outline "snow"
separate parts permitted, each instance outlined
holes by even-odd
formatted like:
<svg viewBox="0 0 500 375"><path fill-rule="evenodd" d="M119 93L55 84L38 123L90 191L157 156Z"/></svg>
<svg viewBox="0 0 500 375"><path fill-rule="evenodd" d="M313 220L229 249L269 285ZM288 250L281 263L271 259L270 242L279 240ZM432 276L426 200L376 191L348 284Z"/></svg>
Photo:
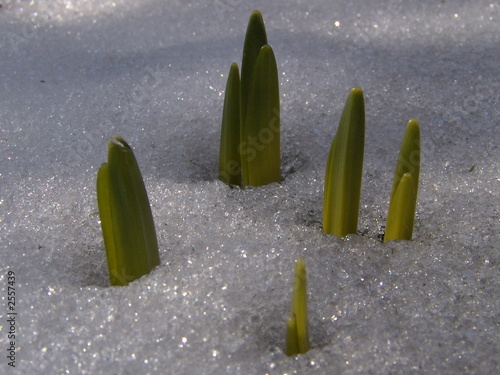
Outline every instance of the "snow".
<svg viewBox="0 0 500 375"><path fill-rule="evenodd" d="M104 0L2 0L0 11L0 245L0 318L1 374L385 374L393 373L488 374L500 372L499 310L500 142L500 4L495 1L347 1L259 1L221 0L216 2ZM217 180L219 135L225 84L231 62L240 62L248 16L253 9L261 10L280 71L283 183L254 188L232 189ZM110 287L96 202L95 181L98 166L106 160L106 144L112 134L120 134L133 148L147 186L157 230L162 265L127 287ZM358 235L338 238L322 233L322 196L326 159L349 88L358 85L364 88L367 113L364 172ZM413 241L381 243L395 163L406 123L413 116L420 121L422 141L421 178ZM294 358L283 355L292 288L294 259L303 256L307 260L311 351ZM16 370L8 367L8 270L16 275Z"/></svg>

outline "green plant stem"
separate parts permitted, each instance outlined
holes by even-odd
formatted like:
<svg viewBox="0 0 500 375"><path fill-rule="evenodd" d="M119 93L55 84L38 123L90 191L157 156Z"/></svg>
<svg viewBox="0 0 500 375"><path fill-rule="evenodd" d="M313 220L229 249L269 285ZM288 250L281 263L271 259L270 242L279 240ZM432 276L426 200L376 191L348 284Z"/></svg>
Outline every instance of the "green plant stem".
<svg viewBox="0 0 500 375"><path fill-rule="evenodd" d="M285 354L289 356L296 355L300 353L298 338L297 331L297 326L295 317L293 314L288 318L287 325L286 346L285 350Z"/></svg>
<svg viewBox="0 0 500 375"><path fill-rule="evenodd" d="M328 158L325 179L323 221L323 231L338 236L343 236L357 232L357 225L359 209L364 149L365 127L365 113L363 92L361 88L355 87L350 92L343 111L337 132L332 143Z"/></svg>
<svg viewBox="0 0 500 375"><path fill-rule="evenodd" d="M410 173L406 173L401 179L394 195L391 201L384 238L384 242L391 240L411 240L415 213L416 192L414 190L412 175Z"/></svg>
<svg viewBox="0 0 500 375"><path fill-rule="evenodd" d="M241 141L239 149L241 158L243 185L258 186L281 181L280 156L280 123L279 100L279 88L277 67L275 57L272 49L269 45L265 45L261 49L255 64L248 100L248 110L246 118L241 130Z"/></svg>
<svg viewBox="0 0 500 375"><path fill-rule="evenodd" d="M386 227L386 232L384 236L384 242L391 240L411 240L412 236L418 191L418 186L420 166L420 128L417 119L410 119L407 125L405 133L400 150L396 167L393 183Z"/></svg>
<svg viewBox="0 0 500 375"><path fill-rule="evenodd" d="M307 302L306 262L303 257L296 260L294 276L294 285L292 293L291 315L287 323L287 335L286 354L290 356L293 355L306 353L310 348L308 323Z"/></svg>
<svg viewBox="0 0 500 375"><path fill-rule="evenodd" d="M227 82L225 94L221 133L219 160L219 178L227 184L240 186L242 181L241 172L241 161L238 149L240 142L240 82L238 66L235 62L231 66Z"/></svg>

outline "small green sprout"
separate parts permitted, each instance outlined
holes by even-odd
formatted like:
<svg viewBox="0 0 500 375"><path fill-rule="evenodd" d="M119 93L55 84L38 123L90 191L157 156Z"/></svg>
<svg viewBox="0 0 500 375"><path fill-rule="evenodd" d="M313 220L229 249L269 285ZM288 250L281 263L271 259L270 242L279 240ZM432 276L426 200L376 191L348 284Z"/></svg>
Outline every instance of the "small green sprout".
<svg viewBox="0 0 500 375"><path fill-rule="evenodd" d="M289 356L306 353L310 348L308 323L307 308L307 296L306 273L306 263L303 257L296 260L294 276L294 284L292 293L291 314L287 322L286 347L286 354Z"/></svg>
<svg viewBox="0 0 500 375"><path fill-rule="evenodd" d="M240 140L240 82L238 66L235 62L231 66L226 87L223 113L220 145L219 164L219 179L230 185L241 185L241 162L238 147Z"/></svg>
<svg viewBox="0 0 500 375"><path fill-rule="evenodd" d="M416 206L418 187L420 164L420 130L418 121L415 119L410 119L407 125L400 151L396 167L389 208L384 241L393 240L411 240L412 236Z"/></svg>
<svg viewBox="0 0 500 375"><path fill-rule="evenodd" d="M365 133L365 113L363 92L360 87L354 87L349 94L341 118L337 132L332 143L328 158L325 179L323 221L323 232L337 236L343 236L357 232L357 227L360 199Z"/></svg>
<svg viewBox="0 0 500 375"><path fill-rule="evenodd" d="M219 178L230 185L253 186L258 186L281 181L280 156L280 123L279 100L279 87L277 66L273 50L267 43L267 38L264 24L261 13L257 9L251 13L244 44L240 82L236 63L232 64L226 87L223 115L219 162Z"/></svg>
<svg viewBox="0 0 500 375"><path fill-rule="evenodd" d="M114 135L108 144L108 162L101 165L97 175L97 198L100 217L107 257L111 285L126 285L130 282L148 273L156 266L160 264L157 239L151 209L141 173L131 147L119 136Z"/></svg>

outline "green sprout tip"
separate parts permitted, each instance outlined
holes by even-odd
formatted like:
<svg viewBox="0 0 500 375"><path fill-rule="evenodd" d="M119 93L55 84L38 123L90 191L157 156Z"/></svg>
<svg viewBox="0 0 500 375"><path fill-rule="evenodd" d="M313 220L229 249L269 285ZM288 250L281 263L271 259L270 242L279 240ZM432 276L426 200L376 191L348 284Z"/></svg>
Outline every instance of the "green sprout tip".
<svg viewBox="0 0 500 375"><path fill-rule="evenodd" d="M357 225L359 209L364 149L365 127L365 113L363 92L360 87L355 87L350 92L343 111L337 132L332 143L328 158L325 178L323 220L323 231L340 237L357 232Z"/></svg>
<svg viewBox="0 0 500 375"><path fill-rule="evenodd" d="M254 68L258 56L263 46L268 44L266 31L261 11L255 10L251 14L249 20L245 36L243 51L241 70L241 116L242 122L245 120L247 111L247 105Z"/></svg>
<svg viewBox="0 0 500 375"><path fill-rule="evenodd" d="M108 142L108 162L100 166L97 177L97 199L107 258L110 280L112 285L126 285L130 282L148 273L156 266L160 264L156 234L151 210L147 194L139 168L131 147L119 136L115 136Z"/></svg>
<svg viewBox="0 0 500 375"><path fill-rule="evenodd" d="M285 353L289 356L306 353L310 348L307 309L307 296L306 273L306 263L303 257L296 260L294 276L294 284L292 293L291 314L287 322L286 347Z"/></svg>
<svg viewBox="0 0 500 375"><path fill-rule="evenodd" d="M226 87L223 112L220 144L219 165L219 179L230 185L241 185L241 164L240 155L238 150L238 146L240 142L240 82L238 66L235 62L231 66Z"/></svg>
<svg viewBox="0 0 500 375"><path fill-rule="evenodd" d="M396 167L389 208L384 242L391 240L411 240L413 231L415 213L418 188L420 165L420 130L418 121L412 118L407 125L400 151Z"/></svg>
<svg viewBox="0 0 500 375"><path fill-rule="evenodd" d="M279 101L279 88L277 67L273 51L269 45L265 45L261 49L254 67L248 100L246 119L242 124L240 150L242 166L243 181L244 185L258 186L281 181L280 156L280 124Z"/></svg>

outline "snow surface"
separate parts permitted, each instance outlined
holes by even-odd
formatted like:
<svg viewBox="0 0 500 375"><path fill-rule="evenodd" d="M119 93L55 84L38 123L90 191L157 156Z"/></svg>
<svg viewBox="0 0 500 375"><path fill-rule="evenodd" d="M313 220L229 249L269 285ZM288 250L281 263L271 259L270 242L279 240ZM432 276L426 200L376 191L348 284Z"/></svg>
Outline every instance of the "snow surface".
<svg viewBox="0 0 500 375"><path fill-rule="evenodd" d="M438 374L500 374L499 198L500 188L500 3L492 0L359 1L343 0L217 1L131 0L0 0L0 236L1 240L0 373L39 374ZM281 90L283 183L256 188L232 189L217 180L219 135L225 84L231 62L240 62L248 16L253 9L261 9L278 64ZM126 287L110 287L96 202L95 181L98 166L106 160L106 144L111 134L120 134L133 146L146 183L158 233L162 264L150 274ZM340 239L321 232L322 196L326 159L349 88L359 85L365 90L367 127L359 234ZM423 150L418 209L413 241L381 243L395 164L406 122L414 116L420 120ZM307 261L310 323L312 351L294 358L283 355L286 319L289 313L294 260L303 255ZM7 366L7 271L16 274L16 370Z"/></svg>

